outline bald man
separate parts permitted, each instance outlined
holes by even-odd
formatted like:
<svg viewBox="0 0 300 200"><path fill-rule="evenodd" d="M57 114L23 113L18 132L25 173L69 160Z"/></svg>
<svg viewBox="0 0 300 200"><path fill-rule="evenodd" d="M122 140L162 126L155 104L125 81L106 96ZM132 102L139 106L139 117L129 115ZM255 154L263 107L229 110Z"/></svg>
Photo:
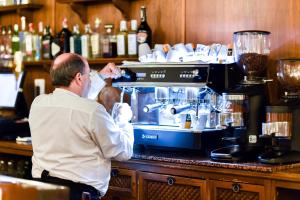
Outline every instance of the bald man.
<svg viewBox="0 0 300 200"><path fill-rule="evenodd" d="M31 106L29 121L32 139L33 152L32 161L32 175L36 180L68 186L70 189L70 199L75 200L80 200L83 192L87 192L91 194L91 199L98 199L106 193L110 179L111 159L115 159L121 161L130 159L133 152L133 129L130 123L122 121L117 125L102 105L93 100L88 99L90 88L95 78L90 79L90 68L87 61L82 57L75 54L68 53L60 55L56 58L50 70L50 75L53 83L56 87L53 93L41 95L35 98ZM102 77L118 77L119 70L112 64L108 64L100 73ZM99 79L100 82L104 80Z"/></svg>

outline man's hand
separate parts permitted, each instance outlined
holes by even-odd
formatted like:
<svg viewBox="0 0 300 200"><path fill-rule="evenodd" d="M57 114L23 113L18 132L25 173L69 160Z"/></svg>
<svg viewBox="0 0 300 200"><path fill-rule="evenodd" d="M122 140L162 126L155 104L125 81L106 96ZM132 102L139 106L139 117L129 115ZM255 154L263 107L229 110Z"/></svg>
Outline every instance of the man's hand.
<svg viewBox="0 0 300 200"><path fill-rule="evenodd" d="M104 79L109 78L119 78L121 75L121 69L118 67L113 63L109 63L99 72L100 74Z"/></svg>
<svg viewBox="0 0 300 200"><path fill-rule="evenodd" d="M131 107L126 103L115 103L113 107L112 112L111 114L114 120L118 125L128 123L131 119L133 115L132 112Z"/></svg>

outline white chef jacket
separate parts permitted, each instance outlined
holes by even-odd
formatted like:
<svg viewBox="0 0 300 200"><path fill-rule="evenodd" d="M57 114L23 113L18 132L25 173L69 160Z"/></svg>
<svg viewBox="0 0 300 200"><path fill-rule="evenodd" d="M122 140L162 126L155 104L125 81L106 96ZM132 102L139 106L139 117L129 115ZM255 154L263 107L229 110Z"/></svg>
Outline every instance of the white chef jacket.
<svg viewBox="0 0 300 200"><path fill-rule="evenodd" d="M67 90L56 88L53 93L38 96L32 103L29 117L29 121L32 139L33 152L32 163L32 176L35 178L40 178L41 174L44 169L50 172L50 176L66 179L90 185L99 190L102 195L106 193L110 179L111 163L112 158L121 161L130 159L132 155L134 138L132 125L128 123L122 124L121 127L115 124L113 120L102 105L95 101L80 97L74 93Z"/></svg>

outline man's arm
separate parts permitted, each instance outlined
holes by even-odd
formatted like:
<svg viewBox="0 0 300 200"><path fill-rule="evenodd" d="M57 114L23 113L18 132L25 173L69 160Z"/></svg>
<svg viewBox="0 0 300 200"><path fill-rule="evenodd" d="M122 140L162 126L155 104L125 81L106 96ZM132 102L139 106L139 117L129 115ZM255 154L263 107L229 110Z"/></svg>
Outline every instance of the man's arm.
<svg viewBox="0 0 300 200"><path fill-rule="evenodd" d="M133 128L129 122L118 125L114 122L113 118L105 111L104 107L99 106L99 110L95 111L91 120L90 124L92 133L92 137L101 150L105 158L109 159L113 158L120 161L130 159L133 153L133 145L134 141Z"/></svg>

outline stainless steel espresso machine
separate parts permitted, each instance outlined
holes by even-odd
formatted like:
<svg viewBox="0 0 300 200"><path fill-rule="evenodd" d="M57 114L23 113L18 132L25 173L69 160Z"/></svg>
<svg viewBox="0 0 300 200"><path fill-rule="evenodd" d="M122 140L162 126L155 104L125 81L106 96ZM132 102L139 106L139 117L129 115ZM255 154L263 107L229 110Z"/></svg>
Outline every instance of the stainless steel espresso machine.
<svg viewBox="0 0 300 200"><path fill-rule="evenodd" d="M122 66L122 77L113 81L113 86L121 89L129 98L129 102L133 111L133 117L132 121L134 128L135 143L136 147L141 146L148 148L168 148L196 150L208 155L212 149L220 147L225 131L218 126L220 94L233 88L241 79L241 74L235 64L152 64L130 63Z"/></svg>

